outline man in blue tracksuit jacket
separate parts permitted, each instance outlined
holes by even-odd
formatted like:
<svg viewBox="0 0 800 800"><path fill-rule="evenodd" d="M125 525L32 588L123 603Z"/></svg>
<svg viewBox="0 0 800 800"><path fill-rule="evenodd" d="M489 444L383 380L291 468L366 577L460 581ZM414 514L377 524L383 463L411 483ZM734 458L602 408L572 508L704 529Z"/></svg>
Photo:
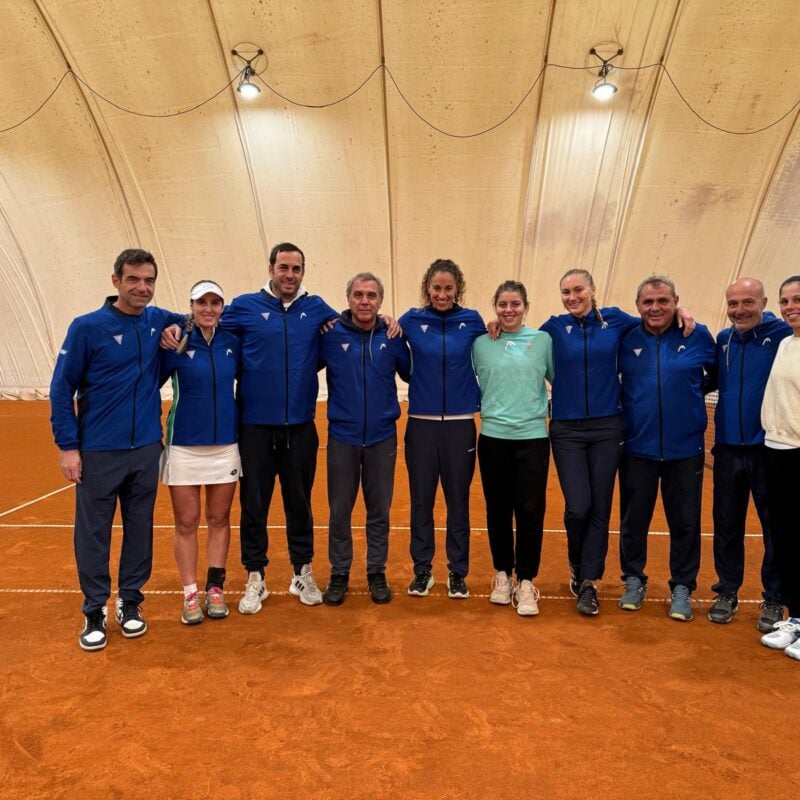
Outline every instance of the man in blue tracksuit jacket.
<svg viewBox="0 0 800 800"><path fill-rule="evenodd" d="M183 316L157 308L147 308L153 296L158 268L152 255L144 250L128 249L116 258L112 281L119 295L107 298L103 308L76 318L71 324L58 356L50 388L51 422L63 476L76 484L74 544L85 619L79 643L84 650L100 650L106 646L106 603L112 590L109 563L112 521L119 498L123 527L116 613L124 637L140 637L148 629L138 607L143 600L142 587L150 576L152 565L153 510L156 496L161 439L159 380L159 340L163 327L181 321Z"/></svg>
<svg viewBox="0 0 800 800"><path fill-rule="evenodd" d="M326 368L328 392L328 432L327 465L328 477L330 582L322 598L327 605L341 605L348 589L349 575L353 557L351 516L360 483L366 509L367 578L371 599L377 603L388 603L392 594L385 577L389 535L389 514L393 492L397 446L396 421L400 414L395 375L409 381L411 367L410 352L404 339L388 337L385 323L378 315L384 296L384 285L373 273L364 272L352 277L346 286L349 309L341 314L334 328L323 336L320 349L320 365Z"/></svg>
<svg viewBox="0 0 800 800"><path fill-rule="evenodd" d="M621 511L620 551L625 591L619 605L626 610L636 610L641 604L646 588L647 537L660 483L662 498L670 533L670 560L672 601L668 615L674 619L687 620L692 619L691 598L700 564L700 516L704 462L704 432L708 424L704 396L714 380L715 362L714 340L706 327L698 324L691 337L684 338L675 319L678 297L673 283L663 276L651 276L638 287L636 302L643 323L624 336L619 347L625 443L620 469Z"/></svg>
<svg viewBox="0 0 800 800"><path fill-rule="evenodd" d="M727 314L732 324L717 335L717 352L719 379L719 397L715 415L715 437L713 474L714 561L718 579L712 588L717 594L707 616L715 623L728 623L738 609L738 591L743 581L745 558L745 524L750 493L761 523L764 549L761 571L763 597L757 627L763 632L770 632L783 615L780 592L780 566L777 561L768 518L764 434L761 424L761 407L767 380L780 342L791 333L791 327L765 310L767 300L761 280L742 278L731 284L726 291Z"/></svg>
<svg viewBox="0 0 800 800"><path fill-rule="evenodd" d="M241 340L241 365L237 392L240 406L239 448L242 462L240 539L242 563L249 576L238 610L245 614L257 613L268 593L264 581L264 570L268 562L268 535L266 523L276 478L280 480L285 516L289 555L295 574L288 590L308 606L322 602L311 568L313 556L313 521L310 498L316 469L318 438L314 422L318 383L317 375L321 326L339 315L319 297L308 293L302 284L305 268L304 255L298 246L284 241L272 248L269 261L269 281L260 291L236 297L220 318L220 328L237 334Z"/></svg>

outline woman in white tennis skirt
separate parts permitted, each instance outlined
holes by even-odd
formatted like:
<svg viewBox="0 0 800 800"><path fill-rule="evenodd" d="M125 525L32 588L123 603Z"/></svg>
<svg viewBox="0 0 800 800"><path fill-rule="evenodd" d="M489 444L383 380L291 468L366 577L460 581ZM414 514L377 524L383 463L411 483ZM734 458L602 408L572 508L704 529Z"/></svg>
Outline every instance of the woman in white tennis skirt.
<svg viewBox="0 0 800 800"><path fill-rule="evenodd" d="M224 306L224 292L216 282L204 280L195 284L190 291L190 316L186 335L177 350L162 352L162 379L172 379L173 399L168 419L166 443L161 466L161 481L169 486L175 520L174 552L183 587L184 598L181 621L189 626L204 620L204 609L210 618L224 618L229 614L224 598L225 567L230 539L230 509L241 469L237 440L237 412L234 389L240 354L240 343L238 337L217 327ZM204 602L200 596L196 581L198 554L198 531L201 512L201 487L205 487L205 514L207 525L207 554L208 568Z"/></svg>

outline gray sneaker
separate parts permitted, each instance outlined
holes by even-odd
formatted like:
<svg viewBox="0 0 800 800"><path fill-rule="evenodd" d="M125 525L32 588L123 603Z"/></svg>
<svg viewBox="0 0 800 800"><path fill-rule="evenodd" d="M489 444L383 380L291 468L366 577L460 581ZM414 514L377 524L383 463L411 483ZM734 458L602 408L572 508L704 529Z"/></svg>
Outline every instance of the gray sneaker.
<svg viewBox="0 0 800 800"><path fill-rule="evenodd" d="M720 624L725 624L730 622L738 610L738 600L736 594L728 594L720 593L715 598L713 603L708 612L708 619L712 622Z"/></svg>
<svg viewBox="0 0 800 800"><path fill-rule="evenodd" d="M771 633L776 624L783 621L783 608L782 604L775 601L764 600L760 605L760 614L757 623L757 629L763 633Z"/></svg>
<svg viewBox="0 0 800 800"><path fill-rule="evenodd" d="M634 576L630 576L625 579L625 588L623 593L618 602L619 607L624 610L633 611L639 610L645 598L647 591L647 585L639 578Z"/></svg>
<svg viewBox="0 0 800 800"><path fill-rule="evenodd" d="M673 588L671 599L671 604L668 613L669 617L681 621L690 621L693 617L691 605L691 592L687 586L679 584Z"/></svg>

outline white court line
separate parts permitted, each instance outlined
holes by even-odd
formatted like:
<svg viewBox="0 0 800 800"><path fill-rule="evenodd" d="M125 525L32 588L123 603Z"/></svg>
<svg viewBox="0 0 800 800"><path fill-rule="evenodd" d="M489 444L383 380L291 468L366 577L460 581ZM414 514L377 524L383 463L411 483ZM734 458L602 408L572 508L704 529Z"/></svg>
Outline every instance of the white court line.
<svg viewBox="0 0 800 800"><path fill-rule="evenodd" d="M2 512L0 512L0 517L8 515L14 512L34 504L52 496L60 493L75 486L75 484L70 483L60 488L24 503L15 507Z"/></svg>
<svg viewBox="0 0 800 800"><path fill-rule="evenodd" d="M57 523L0 523L0 529L7 528L23 529L28 528L56 529L60 528L73 529L73 524ZM544 529L544 533L553 534L565 534L565 529ZM670 533L666 531L650 531L648 535L667 537ZM164 529L173 530L175 525L154 524L154 529ZM401 531L411 530L409 526L392 525L390 530ZM488 529L481 527L472 527L471 533L486 533ZM761 533L746 533L745 538L763 538ZM284 530L286 526L280 525L271 525L269 530ZM315 530L328 530L328 525L315 525ZM702 532L701 537L713 538L713 532ZM366 530L364 525L353 525L352 530ZM445 532L446 527L435 527L434 531ZM619 535L619 530L609 530L610 534ZM117 524L112 526L115 529L121 529L121 525ZM12 509L8 512L3 512L1 516L17 509ZM201 529L205 529L206 525L200 525ZM234 524L232 528L238 528Z"/></svg>
<svg viewBox="0 0 800 800"><path fill-rule="evenodd" d="M80 589L34 588L18 588L14 589L0 588L0 594L69 594L82 595ZM182 590L144 590L145 596L179 596L183 594ZM570 595L541 595L540 599L558 601L566 601L575 602L575 598ZM670 598L665 596L661 598L653 597L646 597L643 602L652 603L666 604ZM599 601L610 602L618 600L620 595L613 595L599 594ZM692 603L710 605L714 602L714 598L700 599L693 596ZM270 590L269 595L280 597L294 597L290 592ZM490 593L479 593L471 592L470 599L489 599ZM739 598L738 603L743 604L761 604L761 599L747 599ZM369 596L369 591L355 591L349 590L348 596ZM447 598L444 588L440 593L432 590L429 597L440 598ZM224 593L228 596L242 596L244 591L231 591L226 589ZM412 603L424 604L423 600L419 598L412 598ZM406 596L404 592L395 593L395 602L398 598ZM458 599L459 604L464 601Z"/></svg>

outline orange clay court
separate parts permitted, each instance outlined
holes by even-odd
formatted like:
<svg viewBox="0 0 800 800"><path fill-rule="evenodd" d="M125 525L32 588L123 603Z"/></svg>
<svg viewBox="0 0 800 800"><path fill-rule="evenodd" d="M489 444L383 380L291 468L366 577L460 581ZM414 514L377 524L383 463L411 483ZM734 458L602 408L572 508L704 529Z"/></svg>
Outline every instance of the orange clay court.
<svg viewBox="0 0 800 800"><path fill-rule="evenodd" d="M411 571L408 553L408 498L402 446L399 453L388 577L396 596L388 606L375 606L366 595L362 527L355 530L356 552L349 597L341 608L303 607L287 591L290 577L279 497L272 503L270 558L266 578L271 595L260 615L244 617L234 609L246 580L238 558L238 530L234 528L228 564L229 618L188 628L179 622L181 591L173 559L170 499L163 486L157 502L154 569L143 608L150 629L143 639L125 640L111 621L107 650L86 654L76 643L83 619L72 551L73 492L60 474L50 434L48 402L0 402L3 472L0 484L0 644L3 660L0 798L175 798L347 800L351 798L593 798L795 798L800 676L796 662L760 645L755 625L760 594L758 575L762 549L754 515L749 523L747 572L735 621L715 626L706 619L713 581L710 472L706 471L702 560L694 622L678 623L665 616L667 536L659 505L650 540L650 594L640 613L619 611L618 536L613 532L599 618L580 617L568 592L563 503L552 468L542 563L540 617L524 618L488 602L491 569L479 477L473 482L470 600L448 600L443 539L438 540L432 597L417 599L404 594ZM328 578L324 405L317 409L321 443L314 500L317 530L315 572L323 587ZM363 526L363 509L358 501L353 524ZM440 498L436 525L444 524Z"/></svg>

